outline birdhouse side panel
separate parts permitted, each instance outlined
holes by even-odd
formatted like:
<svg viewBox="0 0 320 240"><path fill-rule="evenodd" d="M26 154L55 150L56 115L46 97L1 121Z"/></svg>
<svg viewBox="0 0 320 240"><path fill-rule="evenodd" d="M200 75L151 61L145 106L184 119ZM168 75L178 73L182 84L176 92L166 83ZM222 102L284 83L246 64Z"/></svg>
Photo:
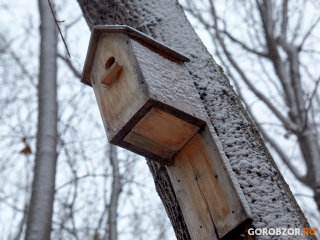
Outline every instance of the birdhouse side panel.
<svg viewBox="0 0 320 240"><path fill-rule="evenodd" d="M190 75L187 69L183 63L151 47L141 43L135 40L131 39L133 50L136 57L144 78L147 84L148 90L152 98L166 104L176 108L197 118L199 118L205 121L208 118L199 96L194 86Z"/></svg>
<svg viewBox="0 0 320 240"><path fill-rule="evenodd" d="M131 46L128 36L125 34L110 34L101 34L98 44L91 73L91 80L100 110L109 141L121 130L132 117L145 103L149 99L147 89L143 84L138 84L143 81L139 72L138 65ZM113 73L111 77L108 81L108 86L103 82L109 72ZM116 72L111 68L118 65L118 68Z"/></svg>
<svg viewBox="0 0 320 240"><path fill-rule="evenodd" d="M203 149L206 156L202 158L191 157L194 151L190 154L195 171L206 169L204 173L208 178L200 178L198 182L208 206L208 209L211 214L219 236L222 237L235 228L243 222L252 218L252 215L249 207L233 171L227 158L223 152L218 148L217 143L219 141L211 124L200 132L197 144L194 145L195 149L199 148Z"/></svg>

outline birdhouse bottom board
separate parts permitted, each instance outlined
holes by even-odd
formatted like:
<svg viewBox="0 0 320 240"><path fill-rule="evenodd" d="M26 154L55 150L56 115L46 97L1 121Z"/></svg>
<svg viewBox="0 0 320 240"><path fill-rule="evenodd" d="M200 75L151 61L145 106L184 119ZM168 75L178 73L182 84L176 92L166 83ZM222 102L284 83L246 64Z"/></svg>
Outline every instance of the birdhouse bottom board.
<svg viewBox="0 0 320 240"><path fill-rule="evenodd" d="M199 127L185 121L161 110L154 107L131 129L131 131L122 139L126 142L150 152L154 153L154 154L166 159L171 158L197 133L200 129Z"/></svg>

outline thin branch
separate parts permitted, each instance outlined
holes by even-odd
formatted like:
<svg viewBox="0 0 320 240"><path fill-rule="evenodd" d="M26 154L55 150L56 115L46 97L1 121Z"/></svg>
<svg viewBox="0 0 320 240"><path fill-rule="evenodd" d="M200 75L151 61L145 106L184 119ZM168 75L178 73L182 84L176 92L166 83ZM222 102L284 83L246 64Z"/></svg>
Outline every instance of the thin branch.
<svg viewBox="0 0 320 240"><path fill-rule="evenodd" d="M298 130L298 126L293 122L289 119L282 115L282 113L271 103L267 97L266 97L259 91L254 86L250 81L242 70L233 58L227 49L225 45L223 40L220 35L220 31L218 28L217 17L213 3L210 0L212 12L215 24L216 35L225 54L232 65L236 70L239 74L243 80L255 95L269 107L269 108L287 128L291 129L294 132Z"/></svg>
<svg viewBox="0 0 320 240"><path fill-rule="evenodd" d="M21 237L22 231L23 233L23 228L27 220L28 210L29 206L26 202L24 209L23 216L19 224L18 231L15 236L14 239L15 240L19 240Z"/></svg>
<svg viewBox="0 0 320 240"><path fill-rule="evenodd" d="M271 145L276 151L283 161L299 181L306 184L307 180L305 176L302 176L296 168L292 165L290 160L275 141L271 138L270 138L262 127L261 124L258 124L258 121L253 114L250 107L248 105L242 94L239 86L237 82L231 72L227 66L224 62L217 49L217 55L222 63L222 64L226 66L227 73L230 78L232 78L236 88L239 97L246 107L247 110L253 121L265 140L271 144ZM220 42L219 37L217 32L217 37L226 55L226 50L224 45L225 44ZM217 48L215 41L214 41L216 48ZM215 23L215 26L217 26L217 23ZM213 3L212 6L214 8Z"/></svg>
<svg viewBox="0 0 320 240"><path fill-rule="evenodd" d="M73 72L76 77L81 78L81 74L72 63L69 58L67 58L63 56L59 53L57 53L57 56L63 60L68 66L72 72Z"/></svg>
<svg viewBox="0 0 320 240"><path fill-rule="evenodd" d="M234 37L228 32L225 30L220 31L224 33L232 40L232 41L237 43L241 46L246 50L259 56L266 58L268 58L268 54L267 53L259 52L255 50L250 48L242 42Z"/></svg>
<svg viewBox="0 0 320 240"><path fill-rule="evenodd" d="M320 54L320 51L319 51L312 49L301 49L301 52L315 54Z"/></svg>
<svg viewBox="0 0 320 240"><path fill-rule="evenodd" d="M55 16L50 0L48 0L49 5L53 16L57 27L59 31L61 37L63 41L68 54L69 58L71 58L70 53L69 53L67 45L64 38L62 34L59 26L58 23L60 23L64 22L64 20L62 21L58 21Z"/></svg>
<svg viewBox="0 0 320 240"><path fill-rule="evenodd" d="M25 66L25 64L23 64L21 60L16 54L13 50L7 50L7 49L11 48L10 43L8 42L6 40L4 36L0 32L0 38L1 38L4 43L5 41L5 47L6 51L10 52L9 53L15 61L16 63L20 68L23 74L25 74L28 78L31 84L35 87L37 86L37 85L34 80L34 78L28 71ZM1 49L0 51L1 53ZM10 41L11 42L12 40Z"/></svg>
<svg viewBox="0 0 320 240"><path fill-rule="evenodd" d="M259 52L249 47L245 44L231 35L230 33L225 30L221 31L226 34L232 41L238 44L248 51L260 56L263 57L267 58L268 57L267 53ZM200 21L210 33L210 30L215 28L215 26L214 25L210 25L209 23L205 21L201 14L198 12L196 13L194 8L191 6L188 7L190 8L184 7L185 12L186 11L187 11Z"/></svg>
<svg viewBox="0 0 320 240"><path fill-rule="evenodd" d="M228 76L232 78L236 88L239 97L244 104L249 114L253 121L265 140L266 141L270 143L270 144L275 150L297 179L301 182L306 184L307 180L305 176L302 176L296 168L291 164L290 160L275 141L271 138L268 135L262 127L262 124L258 124L258 120L255 117L246 101L241 92L239 85L230 71L228 67L225 69L227 70ZM223 63L223 61L221 57L220 54L217 54L220 59Z"/></svg>
<svg viewBox="0 0 320 240"><path fill-rule="evenodd" d="M306 113L308 112L310 108L312 103L312 99L313 99L317 91L318 85L319 87L320 78L320 76L316 82L315 87L310 97L308 107L306 109Z"/></svg>
<svg viewBox="0 0 320 240"><path fill-rule="evenodd" d="M262 127L261 124L259 124L257 119L256 119L254 114L252 113L251 109L246 102L241 93L239 86L235 83L236 88L238 89L239 95L240 98L245 105L248 112L259 131L265 140L266 141L270 143L270 144L278 154L282 160L288 167L295 177L301 182L307 185L307 179L306 177L301 175L297 169L297 168L292 165L290 160L282 150L280 146L270 137Z"/></svg>
<svg viewBox="0 0 320 240"><path fill-rule="evenodd" d="M303 11L300 11L299 14L298 21L297 19L297 24L294 29L293 31L291 43L289 44L293 44L298 35L299 29L300 31L301 24L303 20Z"/></svg>
<svg viewBox="0 0 320 240"><path fill-rule="evenodd" d="M57 191L63 188L68 185L76 182L82 179L90 177L103 177L105 178L111 176L108 174L88 174L78 177L76 177L73 179L69 181L68 181L60 186L56 188L55 187L55 191Z"/></svg>
<svg viewBox="0 0 320 240"><path fill-rule="evenodd" d="M293 194L294 196L301 197L299 196L304 197L312 198L313 200L314 196L306 195L307 194L296 193L298 194Z"/></svg>
<svg viewBox="0 0 320 240"><path fill-rule="evenodd" d="M284 163L285 163L296 178L301 182L307 185L308 185L308 182L306 176L302 176L295 166L293 165L292 164L290 160L282 149L267 133L258 123L257 126L257 127L265 140L266 141L270 143L270 144L280 157ZM254 122L255 120L253 116ZM252 117L252 114L251 115Z"/></svg>
<svg viewBox="0 0 320 240"><path fill-rule="evenodd" d="M287 39L287 32L288 16L288 0L284 0L282 6L283 6L282 11L282 33L281 33L285 40Z"/></svg>
<svg viewBox="0 0 320 240"><path fill-rule="evenodd" d="M270 76L269 72L266 68L265 64L263 62L262 64L261 58L258 58L258 62L262 70L269 81L274 87L278 93L284 100L285 102L285 96L283 92L278 86L277 82Z"/></svg>
<svg viewBox="0 0 320 240"><path fill-rule="evenodd" d="M299 51L302 49L303 45L305 42L307 38L308 38L312 31L319 22L320 20L320 15L310 28L304 37L299 47L298 48Z"/></svg>

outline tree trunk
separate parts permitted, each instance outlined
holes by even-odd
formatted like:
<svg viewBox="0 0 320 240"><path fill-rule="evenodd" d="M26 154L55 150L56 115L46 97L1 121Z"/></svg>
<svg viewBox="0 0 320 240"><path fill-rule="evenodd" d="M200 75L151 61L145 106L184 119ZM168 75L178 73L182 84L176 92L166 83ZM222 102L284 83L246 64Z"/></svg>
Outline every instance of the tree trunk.
<svg viewBox="0 0 320 240"><path fill-rule="evenodd" d="M150 0L146 1L136 0L112 0L108 1L100 0L78 0L86 20L90 28L96 24L117 24L128 25L137 29L164 43L189 57L192 61L186 64L216 132L238 180L253 214L253 226L257 228L301 228L311 228L296 202L289 188L278 169L255 126L240 102L222 69L213 59L191 26L177 1L167 0ZM147 161L153 175L158 193L163 202L174 229L177 239L191 239L170 181L166 168L151 160ZM229 239L244 239L239 233ZM314 236L300 236L299 239L314 239ZM292 236L281 236L281 239L290 239ZM255 236L260 240L266 236Z"/></svg>
<svg viewBox="0 0 320 240"><path fill-rule="evenodd" d="M55 23L49 6L47 0L39 0L39 7L41 23L40 28L41 41L40 54L40 68L38 94L39 107L38 118L37 146L32 189L32 193L28 218L26 235L25 239L30 240L50 239L51 227L53 208L54 192L57 154L56 148L57 142L57 93L56 76L57 68L56 61L57 35Z"/></svg>
<svg viewBox="0 0 320 240"><path fill-rule="evenodd" d="M119 200L119 196L122 190L121 179L121 178L119 170L119 161L117 155L117 147L114 145L110 145L110 160L112 168L113 173L112 176L113 180L112 181L112 190L110 200L109 208L108 225L109 229L108 233L109 235L108 239L111 240L116 240L118 239L117 228L117 209Z"/></svg>

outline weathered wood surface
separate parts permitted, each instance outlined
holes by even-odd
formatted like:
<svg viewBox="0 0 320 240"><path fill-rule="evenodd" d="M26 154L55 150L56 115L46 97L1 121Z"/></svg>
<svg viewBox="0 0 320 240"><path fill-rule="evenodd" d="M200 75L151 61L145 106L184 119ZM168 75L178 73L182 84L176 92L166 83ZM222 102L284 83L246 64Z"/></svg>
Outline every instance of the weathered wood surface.
<svg viewBox="0 0 320 240"><path fill-rule="evenodd" d="M166 167L174 190L190 235L192 240L206 240L217 239L216 237L214 225L212 221L211 216L206 203L203 197L197 181L193 167L190 161L186 156L186 151L182 150L176 157L173 164Z"/></svg>
<svg viewBox="0 0 320 240"><path fill-rule="evenodd" d="M100 82L100 83L106 86L107 86L112 83L112 80L115 79L115 80L119 78L117 76L119 72L122 68L122 65L116 62L114 62L109 69L105 69L108 71L101 77Z"/></svg>
<svg viewBox="0 0 320 240"><path fill-rule="evenodd" d="M133 128L129 133L124 139L125 141L149 151L157 155L161 156L165 158L171 158L178 151L198 132L200 128L162 111L156 108L152 108Z"/></svg>
<svg viewBox="0 0 320 240"><path fill-rule="evenodd" d="M176 156L172 165L166 167L167 168L171 181L184 215L188 228L193 229L195 225L206 226L210 226L206 219L202 215L207 211L210 215L210 220L215 227L219 237L221 238L240 224L251 217L251 214L243 203L244 199L236 188L232 178L228 169L217 148L212 137L210 130L208 128L196 134L182 149ZM191 208L198 217L188 215ZM199 210L202 208L200 202L206 205L206 209ZM192 238L195 239L202 239L200 238Z"/></svg>
<svg viewBox="0 0 320 240"><path fill-rule="evenodd" d="M128 42L128 37L124 34L118 34L116 35L104 35L100 36L100 41L98 42L97 49L91 73L91 79L95 84L93 86L107 134L110 141L129 120L141 107L146 101L146 96L142 91L137 80L139 77L136 71L135 60L130 45ZM106 71L105 67L107 61L110 57L114 57L116 62L123 64L122 70L113 79L113 83L107 87L99 83Z"/></svg>

